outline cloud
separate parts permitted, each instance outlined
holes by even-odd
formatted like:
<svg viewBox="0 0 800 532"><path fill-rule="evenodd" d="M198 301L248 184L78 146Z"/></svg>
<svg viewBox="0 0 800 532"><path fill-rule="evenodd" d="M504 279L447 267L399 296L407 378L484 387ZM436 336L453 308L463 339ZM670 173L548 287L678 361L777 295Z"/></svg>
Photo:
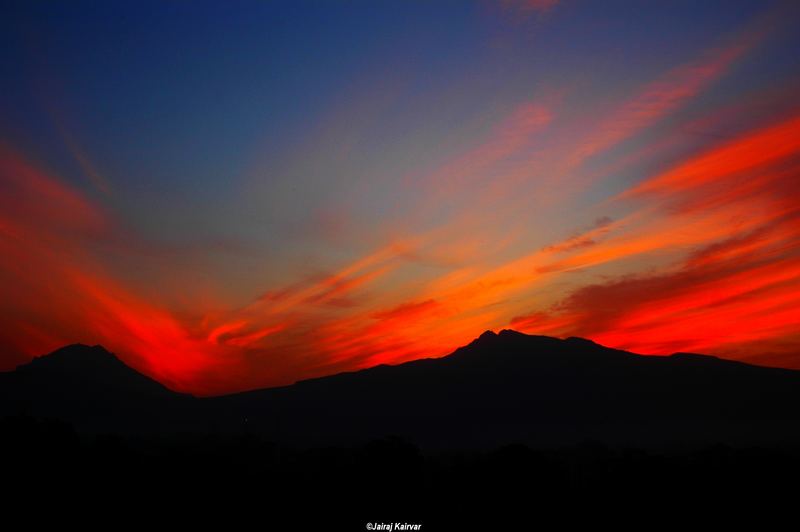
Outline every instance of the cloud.
<svg viewBox="0 0 800 532"><path fill-rule="evenodd" d="M646 180L625 193L623 197L650 195L672 195L715 184L746 172L745 179L751 179L753 170L797 154L800 149L800 114L781 122L747 134L690 159L663 173Z"/></svg>
<svg viewBox="0 0 800 532"><path fill-rule="evenodd" d="M0 155L0 257L0 287L4 295L0 304L0 312L4 317L2 340L9 341L2 348L16 350L28 357L42 354L71 342L102 343L122 356L135 367L178 389L184 390L202 388L204 380L227 363L220 350L203 340L195 338L184 324L162 305L136 294L138 290L111 276L92 252L93 247L118 237L118 227L111 215L76 189L28 162L5 147ZM12 341L8 332L16 329L27 332L23 341ZM9 359L19 359L19 354L13 355Z"/></svg>
<svg viewBox="0 0 800 532"><path fill-rule="evenodd" d="M640 183L620 196L625 201L643 204L651 223L629 224L630 231L584 250L585 246L565 246L576 253L544 268L542 272L566 271L624 257L687 247L692 250L676 265L655 273L628 274L578 288L549 308L512 318L511 323L531 332L541 331L588 337L605 344L641 352L662 354L674 351L698 351L745 358L756 356L755 350L771 351L771 345L785 344L800 325L800 317L794 309L800 301L800 209L796 201L800 188L799 118L791 116L772 125L746 132L731 140L709 148ZM782 349L780 359L758 356L761 363L787 364L791 357ZM790 365L800 368L800 358L793 358Z"/></svg>
<svg viewBox="0 0 800 532"><path fill-rule="evenodd" d="M707 51L702 57L676 67L644 87L632 98L618 107L602 120L592 131L591 136L581 143L569 160L568 167L573 168L579 165L589 158L631 137L636 133L651 126L695 97L728 72L732 65L761 41L765 32L749 29L737 37L732 44Z"/></svg>
<svg viewBox="0 0 800 532"><path fill-rule="evenodd" d="M673 272L654 275L635 275L580 288L547 311L511 320L515 325L532 332L542 331L588 337L605 344L647 353L666 354L675 351L693 351L727 354L730 346L749 342L767 351L770 343L795 332L800 324L800 316L791 310L800 302L800 259L797 255L778 258L762 255L763 249L753 249L753 243L763 237L755 235L748 235L706 248L694 255ZM696 261L699 256L708 258L709 254L719 257L714 261ZM725 256L717 254L723 246L726 250Z"/></svg>
<svg viewBox="0 0 800 532"><path fill-rule="evenodd" d="M440 305L434 300L430 299L425 301L404 303L387 310L380 311L373 314L373 318L383 321L405 321L411 319L416 319L438 307Z"/></svg>
<svg viewBox="0 0 800 532"><path fill-rule="evenodd" d="M0 345L13 354L2 361L19 361L73 341L102 342L136 367L177 388L207 394L281 384L338 371L446 354L483 330L506 325L541 334L589 336L609 345L656 353L690 349L751 358L759 346L789 364L797 328L800 171L800 119L795 111L771 122L751 109L762 125L749 128L743 118L730 138L687 136L668 125L671 117L728 74L762 40L763 32L747 29L729 44L700 53L627 94L615 104L569 100L575 78L554 90L524 96L496 116L493 102L458 123L485 124L488 112L497 120L475 139L473 131L454 131L453 138L473 137L461 152L431 155L438 162L412 171L386 170L401 183L383 184L378 163L365 174L375 186L356 199L334 199L297 218L308 221L289 229L297 240L275 238L275 248L208 281L207 294L187 278L196 269L185 242L156 246L125 227L109 206L120 197L100 196L106 204L7 150L0 153L0 310L7 325L0 331ZM184 263L163 265L146 281L161 281L157 287L138 278L143 254L181 256ZM348 156L361 147L344 122L352 113L344 113L330 126L330 135L347 137ZM553 11L557 2L508 2L526 14ZM597 173L590 163L613 149L624 153L610 163ZM191 252L210 257L220 250L201 239ZM760 94L729 93L757 111ZM698 123L717 110L712 103L691 119ZM303 145L303 160L317 158L312 142ZM83 169L102 186L87 156ZM79 161L83 155L76 143L71 151ZM325 170L324 160L309 167Z"/></svg>
<svg viewBox="0 0 800 532"><path fill-rule="evenodd" d="M604 216L596 220L592 228L582 233L573 236L559 243L553 244L542 249L546 252L559 253L592 246L597 244L596 240L606 234L613 229L612 227L613 221L610 217Z"/></svg>
<svg viewBox="0 0 800 532"><path fill-rule="evenodd" d="M450 194L481 179L485 179L485 173L495 165L529 147L535 136L545 130L554 119L553 102L532 100L520 104L494 126L484 139L471 148L456 156L430 173L422 174L415 179L415 184L422 184L433 193L439 195Z"/></svg>

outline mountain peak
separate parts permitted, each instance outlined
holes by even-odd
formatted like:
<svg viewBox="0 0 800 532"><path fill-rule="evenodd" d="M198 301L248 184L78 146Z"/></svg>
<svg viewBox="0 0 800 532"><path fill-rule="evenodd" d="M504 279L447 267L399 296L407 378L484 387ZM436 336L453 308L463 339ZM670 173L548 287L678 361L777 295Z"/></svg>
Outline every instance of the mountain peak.
<svg viewBox="0 0 800 532"><path fill-rule="evenodd" d="M478 340L485 340L492 339L497 337L497 335L494 331L490 330L487 330L481 334L477 339Z"/></svg>
<svg viewBox="0 0 800 532"><path fill-rule="evenodd" d="M87 430L118 431L206 430L216 426L235 434L247 418L247 429L291 442L348 442L395 433L436 445L497 444L510 441L564 442L607 438L624 443L651 438L678 442L703 440L697 425L716 437L746 437L757 432L751 422L764 412L774 413L793 441L800 441L795 407L800 397L800 372L752 366L699 355L678 354L668 357L649 357L609 348L581 338L562 339L505 329L486 333L447 356L329 376L288 386L194 402L187 396L176 394L128 366L101 346L71 345L37 359L2 377L0 412L22 412L68 420ZM643 433L641 419L649 423Z"/></svg>
<svg viewBox="0 0 800 532"><path fill-rule="evenodd" d="M78 430L91 432L146 433L157 433L176 424L187 411L192 397L177 393L131 367L101 345L71 344L19 366L15 371L0 374L0 416L24 414L37 417L61 419L70 422Z"/></svg>
<svg viewBox="0 0 800 532"><path fill-rule="evenodd" d="M36 357L26 364L21 365L17 369L24 371L28 369L54 369L71 372L84 371L89 368L116 366L126 366L123 362L112 353L100 345L89 346L85 344L77 343L62 347L48 354Z"/></svg>
<svg viewBox="0 0 800 532"><path fill-rule="evenodd" d="M498 334L498 336L505 337L526 336L525 334L515 330L511 329L502 329Z"/></svg>
<svg viewBox="0 0 800 532"><path fill-rule="evenodd" d="M509 329L503 329L496 333L491 330L487 330L480 335L475 341L478 341L482 343L487 341L491 341L499 339L510 339L528 337L529 335L520 332L515 330Z"/></svg>
<svg viewBox="0 0 800 532"><path fill-rule="evenodd" d="M46 355L36 358L39 359L43 359L53 357L69 357L84 356L109 357L117 359L117 357L100 344L93 345L89 345L81 343L74 343L57 349Z"/></svg>
<svg viewBox="0 0 800 532"><path fill-rule="evenodd" d="M565 339L565 341L575 344L590 346L598 346L601 344L598 344L592 340L585 338L572 336Z"/></svg>
<svg viewBox="0 0 800 532"><path fill-rule="evenodd" d="M104 391L111 387L117 392L123 391L151 394L170 394L174 393L163 385L131 367L101 345L89 345L77 343L62 347L48 354L34 358L28 363L18 366L15 373L38 382L47 383L45 387L71 389L72 393L78 390L87 391L96 386L102 387Z"/></svg>

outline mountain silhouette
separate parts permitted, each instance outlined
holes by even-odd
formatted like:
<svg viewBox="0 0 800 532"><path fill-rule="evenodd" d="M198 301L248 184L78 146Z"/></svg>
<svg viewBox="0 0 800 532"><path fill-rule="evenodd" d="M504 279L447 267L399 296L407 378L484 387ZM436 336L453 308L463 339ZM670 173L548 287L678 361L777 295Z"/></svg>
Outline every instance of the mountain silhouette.
<svg viewBox="0 0 800 532"><path fill-rule="evenodd" d="M395 366L382 365L365 370L299 382L291 386L250 392L215 399L210 403L224 418L246 420L249 429L299 443L340 443L398 434L428 447L485 447L518 441L538 445L556 445L589 440L648 446L723 441L742 443L788 442L798 440L800 377L799 371L760 367L696 354L677 354L667 357L643 356L608 348L582 338L559 339L504 330L497 334L487 331L471 343L442 358L418 360Z"/></svg>
<svg viewBox="0 0 800 532"><path fill-rule="evenodd" d="M502 331L488 332L446 357L372 368L299 382L293 385L211 398L197 398L173 392L132 369L101 347L69 346L0 376L0 452L10 460L2 472L12 492L34 504L29 516L63 502L67 508L99 508L127 518L144 515L149 523L165 514L207 521L216 511L228 528L234 516L249 524L283 515L306 529L315 517L334 529L364 529L364 523L378 520L424 523L424 530L497 529L499 523L580 519L593 526L604 519L615 524L638 509L643 517L632 518L638 528L648 519L680 516L680 523L696 522L698 513L717 517L732 508L751 508L760 499L759 522L776 507L793 508L791 486L800 473L800 455L797 450L800 372L753 366L702 355L680 353L666 357L643 356L607 348L581 338L560 339ZM713 494L725 502L717 507L708 502Z"/></svg>
<svg viewBox="0 0 800 532"><path fill-rule="evenodd" d="M517 442L533 445L560 445L590 440L642 446L656 446L722 442L738 444L786 444L800 441L800 371L755 366L699 354L679 353L663 357L639 355L609 348L581 338L560 339L505 330L498 333L487 331L471 343L442 358L417 360L393 366L387 365L298 382L292 385L210 398L196 398L171 391L130 368L99 346L69 346L0 376L4 411L24 409L28 413L65 419L86 430L223 432L259 434L271 439L304 446L350 443L397 435L429 448L481 448Z"/></svg>
<svg viewBox="0 0 800 532"><path fill-rule="evenodd" d="M59 349L47 355L39 357L9 373L0 373L0 412L8 414L26 414L69 421L79 429L106 432L133 432L154 433L171 430L190 417L187 409L193 402L193 397L175 392L133 369L103 347L74 344Z"/></svg>

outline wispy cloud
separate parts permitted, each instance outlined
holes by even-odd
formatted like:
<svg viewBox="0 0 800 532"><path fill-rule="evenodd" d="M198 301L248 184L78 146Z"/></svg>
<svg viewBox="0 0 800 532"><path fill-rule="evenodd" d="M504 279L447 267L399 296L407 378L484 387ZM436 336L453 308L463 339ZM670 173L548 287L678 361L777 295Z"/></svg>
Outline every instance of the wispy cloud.
<svg viewBox="0 0 800 532"><path fill-rule="evenodd" d="M325 122L323 147L304 141L297 157L303 162L281 194L259 201L240 196L224 215L236 218L261 251L232 265L218 245L154 242L126 223L125 209L114 210L124 198L92 194L6 148L0 149L0 309L9 319L0 332L0 344L17 362L73 341L105 344L136 367L177 388L207 394L286 383L331 372L445 354L487 328L510 326L532 333L587 336L609 345L656 353L695 349L750 358L758 345L768 345L784 363L800 364L786 353L796 343L800 231L800 124L793 92L772 87L722 91L725 97L708 97L761 48L770 31L757 22L720 44L671 61L653 76L598 97L575 90L597 73L559 74L545 83L535 76L491 101L506 83L503 78L460 106L449 102L461 96L460 85L434 101L462 112L427 116L420 123L399 128L416 143L395 139L387 121L417 93L407 75L388 76L371 95L368 80L358 79L357 96ZM505 3L513 13L552 21L569 7L550 0ZM97 188L106 186L92 160L64 129L62 139ZM355 163L393 140L402 146L384 160L361 168ZM203 271L185 255L190 244L194 252L224 265ZM282 211L290 222L272 225L270 208ZM695 133L735 122L722 136ZM303 195L296 210L282 199ZM445 115L453 129L433 127ZM255 210L237 217L251 199ZM201 230L180 219L192 236ZM328 173L331 160L345 170ZM294 186L308 175L313 186ZM759 111L766 100L773 112ZM143 264L158 263L145 274Z"/></svg>

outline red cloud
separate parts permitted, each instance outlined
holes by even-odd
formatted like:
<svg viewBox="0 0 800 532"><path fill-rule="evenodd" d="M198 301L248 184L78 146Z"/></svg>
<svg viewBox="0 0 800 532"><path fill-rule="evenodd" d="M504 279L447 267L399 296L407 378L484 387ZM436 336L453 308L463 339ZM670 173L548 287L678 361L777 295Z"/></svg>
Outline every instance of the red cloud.
<svg viewBox="0 0 800 532"><path fill-rule="evenodd" d="M796 200L800 192L800 118L791 117L776 124L743 135L686 160L634 187L621 197L646 203L650 216L662 220L655 225L636 225L638 235L608 240L548 267L551 272L661 249L668 249L676 244L695 244L696 248L677 267L663 273L631 275L580 288L551 308L513 319L511 324L530 331L585 336L609 345L650 353L667 353L673 351L703 351L743 358L754 356L757 349L769 352L773 343L780 358L760 357L762 363L787 364L787 343L800 348L795 336L800 324L800 254L800 206ZM800 368L800 359L793 358L790 364Z"/></svg>

